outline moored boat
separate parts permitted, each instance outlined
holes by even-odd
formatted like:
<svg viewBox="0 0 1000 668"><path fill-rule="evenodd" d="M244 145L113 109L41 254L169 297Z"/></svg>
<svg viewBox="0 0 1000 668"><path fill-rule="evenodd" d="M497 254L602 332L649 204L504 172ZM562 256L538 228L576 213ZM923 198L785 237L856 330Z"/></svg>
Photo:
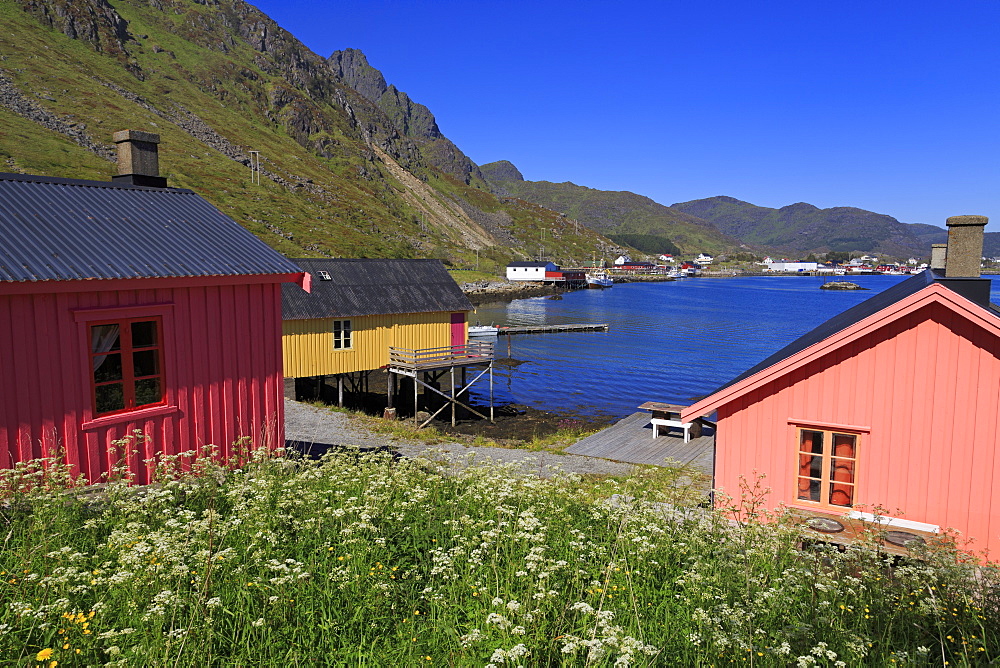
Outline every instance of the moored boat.
<svg viewBox="0 0 1000 668"><path fill-rule="evenodd" d="M613 286L613 278L603 271L597 271L586 274L586 281L589 288L599 288L601 289L611 287Z"/></svg>
<svg viewBox="0 0 1000 668"><path fill-rule="evenodd" d="M493 325L480 325L469 325L468 332L469 337L480 337L497 336L499 328Z"/></svg>

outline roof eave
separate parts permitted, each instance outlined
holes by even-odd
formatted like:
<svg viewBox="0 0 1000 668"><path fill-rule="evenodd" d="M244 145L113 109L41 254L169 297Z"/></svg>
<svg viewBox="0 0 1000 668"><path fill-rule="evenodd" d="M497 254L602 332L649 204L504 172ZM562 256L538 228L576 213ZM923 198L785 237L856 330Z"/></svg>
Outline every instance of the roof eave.
<svg viewBox="0 0 1000 668"><path fill-rule="evenodd" d="M681 420L688 420L712 412L783 375L870 333L934 301L942 303L1000 336L1000 319L986 309L938 283L932 283L917 292L798 352L738 382L723 388L686 408L681 414Z"/></svg>

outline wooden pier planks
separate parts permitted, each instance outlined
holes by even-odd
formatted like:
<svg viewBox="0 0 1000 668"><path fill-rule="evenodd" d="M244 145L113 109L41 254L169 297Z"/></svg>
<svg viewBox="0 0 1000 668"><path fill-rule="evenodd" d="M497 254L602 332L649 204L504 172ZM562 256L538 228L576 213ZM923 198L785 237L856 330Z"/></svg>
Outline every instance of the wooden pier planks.
<svg viewBox="0 0 1000 668"><path fill-rule="evenodd" d="M714 453L714 435L699 437L685 443L682 437L662 435L653 440L649 413L639 412L624 418L610 427L581 440L564 451L569 454L585 455L629 463L663 466L688 465L704 473L711 475L713 471Z"/></svg>
<svg viewBox="0 0 1000 668"><path fill-rule="evenodd" d="M578 324L540 325L520 326L502 326L498 328L498 335L511 335L533 333L587 332L593 332L608 331L609 327L609 323L580 323Z"/></svg>

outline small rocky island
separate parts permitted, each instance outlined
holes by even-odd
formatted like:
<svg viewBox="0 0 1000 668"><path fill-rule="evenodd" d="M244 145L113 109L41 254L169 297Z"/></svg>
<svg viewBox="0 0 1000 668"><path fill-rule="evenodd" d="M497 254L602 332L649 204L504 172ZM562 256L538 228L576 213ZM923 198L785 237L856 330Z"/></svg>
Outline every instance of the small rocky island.
<svg viewBox="0 0 1000 668"><path fill-rule="evenodd" d="M866 290L869 288L865 288L856 283L848 281L831 281L825 283L820 286L821 289L830 290Z"/></svg>

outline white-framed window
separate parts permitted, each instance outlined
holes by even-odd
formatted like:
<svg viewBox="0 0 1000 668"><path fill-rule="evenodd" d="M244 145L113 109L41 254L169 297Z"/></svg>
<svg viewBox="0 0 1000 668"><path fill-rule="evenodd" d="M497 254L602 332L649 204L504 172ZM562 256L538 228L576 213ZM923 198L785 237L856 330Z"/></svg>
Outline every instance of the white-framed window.
<svg viewBox="0 0 1000 668"><path fill-rule="evenodd" d="M796 500L824 506L851 507L855 504L855 490L857 458L859 435L832 429L810 428L798 428L796 488Z"/></svg>
<svg viewBox="0 0 1000 668"><path fill-rule="evenodd" d="M346 350L352 348L352 329L350 320L334 320L332 329L333 339L333 350Z"/></svg>

